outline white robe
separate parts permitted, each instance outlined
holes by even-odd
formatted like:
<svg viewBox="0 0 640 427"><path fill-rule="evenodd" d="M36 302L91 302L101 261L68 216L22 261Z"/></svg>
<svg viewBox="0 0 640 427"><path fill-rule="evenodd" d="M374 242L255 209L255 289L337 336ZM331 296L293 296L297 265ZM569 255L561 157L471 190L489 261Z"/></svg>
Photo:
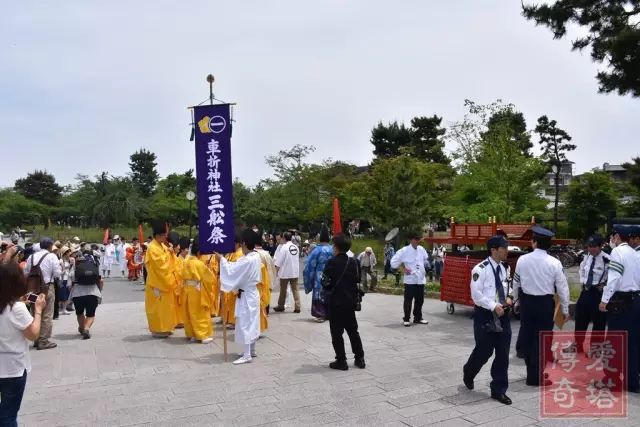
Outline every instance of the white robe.
<svg viewBox="0 0 640 427"><path fill-rule="evenodd" d="M105 245L105 251L103 259L103 269L108 270L110 270L113 263L114 263L115 259L115 249L116 251L115 245L111 243L112 244L109 244Z"/></svg>
<svg viewBox="0 0 640 427"><path fill-rule="evenodd" d="M242 345L247 345L256 342L260 334L260 297L256 286L261 280L261 258L257 252L251 252L234 262L229 262L225 258L221 258L220 265L220 278L221 290L225 292L231 292L237 290L243 291L236 300L235 309L236 324L235 325L235 342Z"/></svg>

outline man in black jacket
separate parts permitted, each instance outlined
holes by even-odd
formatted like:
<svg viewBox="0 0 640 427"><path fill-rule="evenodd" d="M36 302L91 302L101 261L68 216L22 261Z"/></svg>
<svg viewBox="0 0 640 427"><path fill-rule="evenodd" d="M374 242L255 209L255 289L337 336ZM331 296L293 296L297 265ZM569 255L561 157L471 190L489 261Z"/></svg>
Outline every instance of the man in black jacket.
<svg viewBox="0 0 640 427"><path fill-rule="evenodd" d="M366 365L362 343L358 330L358 325L355 312L359 297L359 292L358 284L360 280L360 272L358 262L346 255L352 245L350 239L342 234L333 237L333 245L334 257L328 261L323 273L326 278L322 284L326 283L325 290L329 293L328 302L330 329L333 345L336 355L336 360L329 365L330 368L340 370L349 370L344 346L343 333L346 329L355 358L355 366L364 369Z"/></svg>

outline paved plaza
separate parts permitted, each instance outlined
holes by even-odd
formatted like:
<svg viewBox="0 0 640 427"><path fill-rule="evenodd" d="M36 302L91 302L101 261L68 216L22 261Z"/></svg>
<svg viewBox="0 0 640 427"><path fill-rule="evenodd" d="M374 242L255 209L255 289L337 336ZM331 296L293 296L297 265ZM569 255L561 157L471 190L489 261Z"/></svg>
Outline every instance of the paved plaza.
<svg viewBox="0 0 640 427"><path fill-rule="evenodd" d="M33 366L19 419L22 425L33 426L89 425L94 426L142 425L157 426L238 426L387 425L492 426L515 427L533 425L555 426L586 425L640 426L640 399L635 395L629 396L629 418L597 420L579 419L540 419L538 390L524 385L525 366L512 349L509 395L515 403L505 406L489 398L489 365L485 366L476 380L475 391L468 391L461 383L461 369L473 346L471 309L459 307L454 315L446 314L444 302L425 300L424 313L430 324L404 328L401 321L402 297L368 293L358 317L366 354L367 368L363 370L352 368L346 372L330 370L327 365L333 358L328 322L321 325L312 321L309 313L310 295L303 295L303 313L274 313L269 317L270 329L257 345L258 356L251 365L235 366L223 360L221 331L218 325L214 342L208 345L187 343L180 329L168 340L153 340L148 333L144 311L142 286L111 278L106 284L103 304L99 308L91 340L80 341L74 316L62 316L54 323L54 338L59 348L46 351L31 351ZM233 331L229 332L230 361L239 349L233 342ZM514 320L513 348L519 324Z"/></svg>

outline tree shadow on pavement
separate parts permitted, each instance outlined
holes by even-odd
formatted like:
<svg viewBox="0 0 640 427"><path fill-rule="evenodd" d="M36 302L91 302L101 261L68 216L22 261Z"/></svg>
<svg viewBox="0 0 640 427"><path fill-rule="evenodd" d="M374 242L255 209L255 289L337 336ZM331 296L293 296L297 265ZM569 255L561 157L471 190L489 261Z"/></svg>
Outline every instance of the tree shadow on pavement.
<svg viewBox="0 0 640 427"><path fill-rule="evenodd" d="M155 341L159 341L161 342L172 338L155 338L153 337L149 334L142 334L144 335L139 335L127 336L122 338L122 341L129 342L136 342Z"/></svg>
<svg viewBox="0 0 640 427"><path fill-rule="evenodd" d="M74 333L76 334L56 334L53 336L53 340L67 341L74 340L82 340L82 336L78 333Z"/></svg>

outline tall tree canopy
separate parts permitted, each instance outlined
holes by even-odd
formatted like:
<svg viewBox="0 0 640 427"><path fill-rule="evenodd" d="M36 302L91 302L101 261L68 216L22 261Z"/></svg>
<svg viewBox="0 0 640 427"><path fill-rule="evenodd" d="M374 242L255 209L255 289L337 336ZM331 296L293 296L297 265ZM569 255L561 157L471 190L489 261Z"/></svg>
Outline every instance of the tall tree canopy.
<svg viewBox="0 0 640 427"><path fill-rule="evenodd" d="M441 126L442 118L435 115L429 117L424 116L414 117L411 121L411 127L407 127L402 123L398 125L397 121L385 125L380 122L376 127L372 129L370 142L374 145L374 155L379 159L396 157L402 155L407 155L426 162L449 164L449 160L444 152L445 143L443 138L447 130Z"/></svg>
<svg viewBox="0 0 640 427"><path fill-rule="evenodd" d="M508 107L492 114L488 121L487 125L488 131L500 126L506 127L511 133L509 136L511 140L518 148L525 157L532 157L531 149L533 148L533 144L531 141L531 137L527 129L526 121L522 113L514 110L513 108Z"/></svg>
<svg viewBox="0 0 640 427"><path fill-rule="evenodd" d="M566 36L568 27L576 24L588 32L573 42L573 50L581 50L591 46L591 57L595 62L605 64L606 68L597 74L600 92L607 93L617 91L620 95L629 94L635 97L640 97L640 28L639 24L640 14L640 0L557 0L553 4L531 5L523 5L523 14L527 19L532 20L538 25L544 25L551 29L556 40Z"/></svg>
<svg viewBox="0 0 640 427"><path fill-rule="evenodd" d="M156 167L157 166L155 153L152 152L145 149L141 149L130 156L130 161L129 166L131 171L130 174L132 182L140 195L144 197L150 197L155 190L159 177Z"/></svg>
<svg viewBox="0 0 640 427"><path fill-rule="evenodd" d="M604 172L595 172L591 173L586 173L575 179L570 184L566 199L566 205L569 227L573 234L585 238L597 231L600 226L606 223L608 213L616 208L616 203L617 199L611 177Z"/></svg>
<svg viewBox="0 0 640 427"><path fill-rule="evenodd" d="M54 176L45 171L37 170L28 174L27 177L16 180L14 187L17 192L29 199L37 201L45 205L54 206L58 203L61 197L63 189L60 185L58 185Z"/></svg>

